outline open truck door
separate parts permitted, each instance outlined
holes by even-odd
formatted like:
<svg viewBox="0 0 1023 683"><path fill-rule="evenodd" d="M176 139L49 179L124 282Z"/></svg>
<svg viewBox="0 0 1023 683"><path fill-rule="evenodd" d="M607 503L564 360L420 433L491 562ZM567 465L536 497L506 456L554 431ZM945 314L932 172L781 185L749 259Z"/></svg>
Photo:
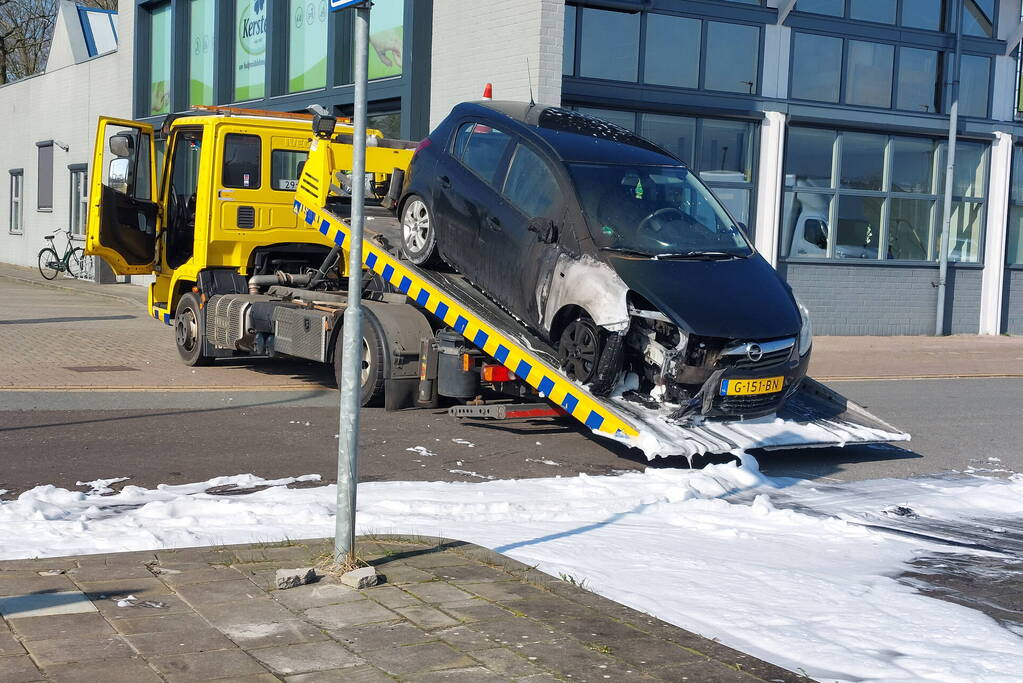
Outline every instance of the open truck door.
<svg viewBox="0 0 1023 683"><path fill-rule="evenodd" d="M150 274L154 269L159 218L156 194L155 151L152 126L134 121L102 117L99 121L93 160L86 248L86 254L100 256L119 275Z"/></svg>

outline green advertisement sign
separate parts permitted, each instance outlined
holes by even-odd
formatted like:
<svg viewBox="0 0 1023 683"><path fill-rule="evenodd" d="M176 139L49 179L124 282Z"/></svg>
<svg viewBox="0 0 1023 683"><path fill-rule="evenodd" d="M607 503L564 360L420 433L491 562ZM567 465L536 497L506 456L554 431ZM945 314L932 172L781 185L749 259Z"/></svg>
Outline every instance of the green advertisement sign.
<svg viewBox="0 0 1023 683"><path fill-rule="evenodd" d="M191 0L190 9L190 49L189 66L190 80L189 103L209 105L214 103L213 79L214 75L214 44L215 0Z"/></svg>
<svg viewBox="0 0 1023 683"><path fill-rule="evenodd" d="M368 74L369 80L397 76L402 74L404 0L375 0L372 6L370 24Z"/></svg>
<svg viewBox="0 0 1023 683"><path fill-rule="evenodd" d="M325 88L326 84L326 69L328 8L326 3L319 0L315 2L308 0L290 0L289 53L288 68L289 92L298 92L306 90Z"/></svg>
<svg viewBox="0 0 1023 683"><path fill-rule="evenodd" d="M151 13L150 91L149 108L149 115L156 115L168 113L170 109L171 24L171 8L169 3L154 9Z"/></svg>
<svg viewBox="0 0 1023 683"><path fill-rule="evenodd" d="M265 72L267 39L266 0L236 0L235 8L236 28L234 58L234 100L239 101L262 98L265 94Z"/></svg>

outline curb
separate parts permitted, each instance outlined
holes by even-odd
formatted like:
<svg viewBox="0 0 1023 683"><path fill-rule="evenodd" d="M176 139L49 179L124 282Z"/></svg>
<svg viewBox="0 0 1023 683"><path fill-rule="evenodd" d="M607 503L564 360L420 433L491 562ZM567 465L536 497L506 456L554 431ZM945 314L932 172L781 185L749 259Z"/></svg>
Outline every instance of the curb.
<svg viewBox="0 0 1023 683"><path fill-rule="evenodd" d="M23 284L51 289L71 292L116 300L136 306L138 306L145 310L147 306L145 302L111 293L97 292L69 285L58 284L51 282L42 282L37 280L21 277L7 273L0 273L0 279L8 279Z"/></svg>

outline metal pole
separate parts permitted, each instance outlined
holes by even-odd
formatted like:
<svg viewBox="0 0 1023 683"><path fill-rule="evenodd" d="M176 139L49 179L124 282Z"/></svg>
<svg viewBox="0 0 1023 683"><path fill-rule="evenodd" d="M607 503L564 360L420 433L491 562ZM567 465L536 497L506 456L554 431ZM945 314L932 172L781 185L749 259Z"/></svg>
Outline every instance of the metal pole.
<svg viewBox="0 0 1023 683"><path fill-rule="evenodd" d="M362 346L362 247L364 220L365 168L367 113L366 98L370 2L356 7L354 85L354 120L350 235L348 273L348 300L343 319L342 374L340 388L340 410L337 491L336 531L334 553L335 561L355 562L355 524L359 423L361 384Z"/></svg>
<svg viewBox="0 0 1023 683"><path fill-rule="evenodd" d="M955 4L956 13L955 32L955 46L950 93L951 102L948 139L946 155L946 171L943 204L943 217L939 245L939 265L938 292L936 313L935 336L944 336L944 318L946 295L946 284L948 265L948 249L951 227L951 211L957 137L959 94L959 83L961 51L962 17L962 0L958 0Z"/></svg>

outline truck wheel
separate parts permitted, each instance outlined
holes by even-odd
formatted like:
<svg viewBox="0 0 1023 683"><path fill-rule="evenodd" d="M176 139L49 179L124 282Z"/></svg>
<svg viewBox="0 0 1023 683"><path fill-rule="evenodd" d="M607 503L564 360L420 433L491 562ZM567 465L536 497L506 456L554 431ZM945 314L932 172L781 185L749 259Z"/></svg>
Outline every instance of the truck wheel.
<svg viewBox="0 0 1023 683"><path fill-rule="evenodd" d="M196 294L189 292L182 296L177 306L175 316L175 331L177 350L187 366L201 366L208 365L212 362L212 358L203 354L203 341L205 337L205 325L204 312L200 307L199 300Z"/></svg>
<svg viewBox="0 0 1023 683"><path fill-rule="evenodd" d="M423 199L416 195L411 195L406 201L401 216L402 236L401 252L404 258L416 265L434 265L437 261L436 250L436 226L430 211Z"/></svg>
<svg viewBox="0 0 1023 683"><path fill-rule="evenodd" d="M361 346L362 357L360 379L360 400L362 406L373 406L381 404L384 396L384 376L383 349L379 335L375 328L374 322L364 309L363 318L363 338ZM334 360L334 368L337 387L341 388L343 345L343 332L339 332L335 341Z"/></svg>

